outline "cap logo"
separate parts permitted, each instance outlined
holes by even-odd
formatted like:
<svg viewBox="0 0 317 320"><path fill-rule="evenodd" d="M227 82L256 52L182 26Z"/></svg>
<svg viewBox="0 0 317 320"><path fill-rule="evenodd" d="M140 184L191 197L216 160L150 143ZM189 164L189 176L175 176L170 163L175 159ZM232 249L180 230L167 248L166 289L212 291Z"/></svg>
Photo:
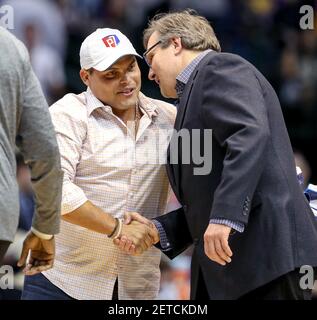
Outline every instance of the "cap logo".
<svg viewBox="0 0 317 320"><path fill-rule="evenodd" d="M116 47L120 42L119 37L118 39L117 35L109 35L107 36L102 39L104 43L106 46L107 47Z"/></svg>

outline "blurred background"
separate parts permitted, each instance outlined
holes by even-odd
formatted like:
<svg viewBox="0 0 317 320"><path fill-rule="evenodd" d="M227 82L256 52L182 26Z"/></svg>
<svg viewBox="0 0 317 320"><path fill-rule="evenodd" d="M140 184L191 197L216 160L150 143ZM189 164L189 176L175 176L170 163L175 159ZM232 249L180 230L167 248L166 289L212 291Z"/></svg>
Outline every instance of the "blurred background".
<svg viewBox="0 0 317 320"><path fill-rule="evenodd" d="M316 1L274 0L87 0L0 0L0 5L11 5L14 10L14 29L10 31L23 41L29 50L34 70L40 81L48 103L51 104L68 92L79 93L85 89L79 77L79 50L83 39L97 28L104 27L118 28L129 37L139 53L144 51L142 44L142 32L148 21L155 13L178 9L192 8L208 19L215 30L223 51L239 54L253 64L266 76L278 94L293 147L296 161L303 171L305 187L309 183L317 184L317 152L315 152L317 137L317 52ZM159 299L189 299L189 287L190 249L179 257L170 262L164 255L161 263L162 277ZM6 264L16 264L25 232L30 228L33 211L33 199L28 168L24 165L22 157L18 155L18 177L20 188L21 215L18 234L6 257ZM315 30L302 30L298 24L302 16L299 12L301 5L311 5L315 11ZM156 85L147 79L148 70L145 63L140 62L143 80L142 91L153 98L162 98ZM15 290L0 291L0 299L18 299L23 282L23 275L16 269ZM172 198L169 208L177 206L176 200Z"/></svg>

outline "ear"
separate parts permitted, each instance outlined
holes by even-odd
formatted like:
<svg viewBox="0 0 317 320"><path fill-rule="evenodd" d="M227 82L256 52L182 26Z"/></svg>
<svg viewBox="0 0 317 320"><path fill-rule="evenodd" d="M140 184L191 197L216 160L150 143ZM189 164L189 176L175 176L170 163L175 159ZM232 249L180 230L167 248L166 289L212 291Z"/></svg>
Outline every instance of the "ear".
<svg viewBox="0 0 317 320"><path fill-rule="evenodd" d="M89 72L87 70L83 69L81 69L79 73L81 79L86 86L90 85L89 84Z"/></svg>
<svg viewBox="0 0 317 320"><path fill-rule="evenodd" d="M171 37L171 42L173 47L174 47L175 54L179 54L183 48L182 45L181 38L179 37L173 37L172 39Z"/></svg>

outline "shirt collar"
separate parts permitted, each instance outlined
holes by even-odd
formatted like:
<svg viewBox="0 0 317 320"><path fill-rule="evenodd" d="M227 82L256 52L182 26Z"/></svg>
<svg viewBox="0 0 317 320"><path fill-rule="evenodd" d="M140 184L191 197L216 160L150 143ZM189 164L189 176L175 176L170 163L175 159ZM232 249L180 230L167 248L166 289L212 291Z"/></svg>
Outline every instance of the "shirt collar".
<svg viewBox="0 0 317 320"><path fill-rule="evenodd" d="M99 99L95 97L90 88L88 87L86 91L86 103L88 112L88 116L90 116L93 111L99 108L103 108L106 112L113 114L112 109L109 105L106 105L102 103ZM139 95L139 106L143 112L144 113L150 118L154 117L152 116L157 116L158 112L157 109L157 105L150 99L140 92Z"/></svg>
<svg viewBox="0 0 317 320"><path fill-rule="evenodd" d="M106 105L103 104L100 100L96 98L89 87L88 87L86 91L86 103L88 114L88 116L90 116L92 112L96 109L100 108L104 108L107 112L111 112L112 114L112 110L110 106Z"/></svg>
<svg viewBox="0 0 317 320"><path fill-rule="evenodd" d="M139 94L139 105L143 112L145 112L149 118L151 118L158 115L158 107L153 101L153 100L144 95L141 91Z"/></svg>
<svg viewBox="0 0 317 320"><path fill-rule="evenodd" d="M183 92L184 88L188 81L191 75L199 63L208 53L212 51L211 49L208 49L202 52L189 63L181 72L176 78L176 87L175 87L177 94L178 98L180 98Z"/></svg>

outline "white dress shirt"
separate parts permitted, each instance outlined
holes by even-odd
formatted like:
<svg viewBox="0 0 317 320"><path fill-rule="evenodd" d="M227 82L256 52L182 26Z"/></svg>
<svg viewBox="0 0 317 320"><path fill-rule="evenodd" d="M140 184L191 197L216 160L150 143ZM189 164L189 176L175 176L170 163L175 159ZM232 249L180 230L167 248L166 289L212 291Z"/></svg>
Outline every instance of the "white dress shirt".
<svg viewBox="0 0 317 320"><path fill-rule="evenodd" d="M88 200L114 217L123 218L125 211L137 211L149 219L164 213L170 191L169 184L164 164L168 144L173 128L176 112L175 107L162 101L151 99L140 93L139 102L143 115L140 121L136 139L127 125L113 113L111 107L103 104L89 90L78 95L68 94L51 106L50 111L57 135L61 156L62 168L64 172L62 214L66 214L75 210ZM118 289L119 299L156 299L160 283L160 271L159 266L161 254L159 250L153 247L140 256L130 256L120 251L107 236L67 222L62 220L60 233L56 237L56 258L53 269L42 273L54 284L74 299L111 299L115 281L118 277Z"/></svg>

